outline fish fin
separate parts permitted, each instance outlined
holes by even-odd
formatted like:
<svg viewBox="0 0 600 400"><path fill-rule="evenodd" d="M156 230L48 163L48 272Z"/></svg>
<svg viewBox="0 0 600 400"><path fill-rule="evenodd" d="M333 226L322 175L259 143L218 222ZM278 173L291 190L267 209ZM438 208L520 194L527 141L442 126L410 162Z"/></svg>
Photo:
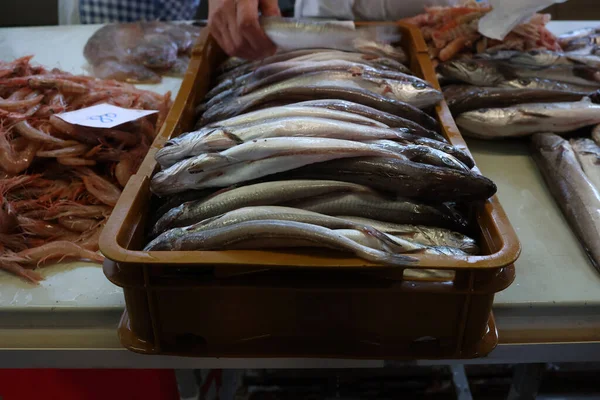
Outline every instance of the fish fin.
<svg viewBox="0 0 600 400"><path fill-rule="evenodd" d="M229 139L233 141L236 145L242 144L245 142L240 137L229 131L225 130L223 130L223 134Z"/></svg>
<svg viewBox="0 0 600 400"><path fill-rule="evenodd" d="M552 117L546 114L535 112L523 110L518 110L522 113L521 114L528 116L542 118L550 118Z"/></svg>
<svg viewBox="0 0 600 400"><path fill-rule="evenodd" d="M201 173L215 169L226 165L230 163L230 159L226 156L224 156L218 153L209 153L200 158L195 162L190 165L187 169L188 173L193 174Z"/></svg>

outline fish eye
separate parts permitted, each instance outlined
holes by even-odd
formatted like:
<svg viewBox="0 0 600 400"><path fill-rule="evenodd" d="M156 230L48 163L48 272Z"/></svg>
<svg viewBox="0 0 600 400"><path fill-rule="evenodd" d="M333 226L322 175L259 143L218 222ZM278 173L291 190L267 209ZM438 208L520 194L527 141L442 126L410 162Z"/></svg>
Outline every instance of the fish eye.
<svg viewBox="0 0 600 400"><path fill-rule="evenodd" d="M518 80L518 83L522 85L526 85L524 86L531 84L531 80L529 79L525 79L523 78Z"/></svg>
<svg viewBox="0 0 600 400"><path fill-rule="evenodd" d="M428 87L429 86L424 83L420 82L413 82L412 85L414 88L419 89L424 89Z"/></svg>

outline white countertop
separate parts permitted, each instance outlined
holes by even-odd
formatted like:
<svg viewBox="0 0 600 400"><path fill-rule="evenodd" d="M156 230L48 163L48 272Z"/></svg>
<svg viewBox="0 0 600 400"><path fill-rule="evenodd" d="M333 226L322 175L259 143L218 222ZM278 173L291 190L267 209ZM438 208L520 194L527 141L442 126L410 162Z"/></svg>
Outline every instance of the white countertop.
<svg viewBox="0 0 600 400"><path fill-rule="evenodd" d="M594 270L543 181L529 154L526 142L484 142L469 139L468 143L482 173L494 180L499 188L498 196L521 240L523 251L516 265L517 276L515 282L495 298L495 313L502 340L515 341L508 332L529 332L527 337L532 341L547 337L549 341L557 341L551 335L554 331L577 340L600 340L600 274ZM16 349L52 348L57 349L120 349L115 330L124 303L121 290L108 282L99 266L88 264L72 264L45 268L42 273L48 278L37 288L0 271L0 347L13 350L11 359L16 360ZM33 53L35 62L75 73L86 73L86 63L82 53L85 42L98 27L93 25L0 29L0 60L7 60ZM579 21L575 22L552 22L549 29L557 33L585 26L597 26L600 22ZM171 90L175 96L181 80L166 77L162 84L139 86L162 93ZM579 327L584 330L569 336L571 327ZM139 360L139 356L131 355L128 359Z"/></svg>

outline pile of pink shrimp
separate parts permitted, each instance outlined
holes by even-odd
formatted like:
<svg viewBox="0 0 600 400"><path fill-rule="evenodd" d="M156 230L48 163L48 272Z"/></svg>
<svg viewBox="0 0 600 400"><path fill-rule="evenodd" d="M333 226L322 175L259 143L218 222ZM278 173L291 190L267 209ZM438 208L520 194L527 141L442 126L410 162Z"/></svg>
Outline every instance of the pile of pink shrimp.
<svg viewBox="0 0 600 400"><path fill-rule="evenodd" d="M148 150L171 105L170 92L163 96L149 91L140 90L129 84L74 75L54 69L47 70L30 62L32 57L27 56L10 62L0 62L0 269L13 273L36 284L43 276L33 269L39 266L69 260L87 260L101 263L103 258L98 252L98 238L105 223L129 178L136 172ZM95 129L69 124L54 114L71 111L101 103L136 109L159 110L157 114L110 129Z"/></svg>
<svg viewBox="0 0 600 400"><path fill-rule="evenodd" d="M428 46L430 56L436 66L439 62L446 61L461 56L466 56L487 51L506 50L513 50L526 51L538 49L545 49L555 51L561 51L560 47L555 36L545 28L550 19L549 14L536 14L526 23L517 26L501 41L488 38L481 35L478 31L479 19L491 10L490 6L477 3L473 0L469 0L460 5L445 7L441 6L425 7L425 13L403 20L419 27Z"/></svg>

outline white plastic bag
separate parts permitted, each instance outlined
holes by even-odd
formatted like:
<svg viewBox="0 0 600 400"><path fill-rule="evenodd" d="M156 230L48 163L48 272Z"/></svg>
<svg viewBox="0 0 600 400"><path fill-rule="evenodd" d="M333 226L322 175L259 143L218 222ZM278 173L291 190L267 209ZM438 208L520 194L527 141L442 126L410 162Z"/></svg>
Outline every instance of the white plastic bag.
<svg viewBox="0 0 600 400"><path fill-rule="evenodd" d="M483 35L493 39L502 40L516 26L526 21L533 16L533 14L555 3L562 3L568 0L489 0L488 3L492 6L492 10L479 20L479 32Z"/></svg>

